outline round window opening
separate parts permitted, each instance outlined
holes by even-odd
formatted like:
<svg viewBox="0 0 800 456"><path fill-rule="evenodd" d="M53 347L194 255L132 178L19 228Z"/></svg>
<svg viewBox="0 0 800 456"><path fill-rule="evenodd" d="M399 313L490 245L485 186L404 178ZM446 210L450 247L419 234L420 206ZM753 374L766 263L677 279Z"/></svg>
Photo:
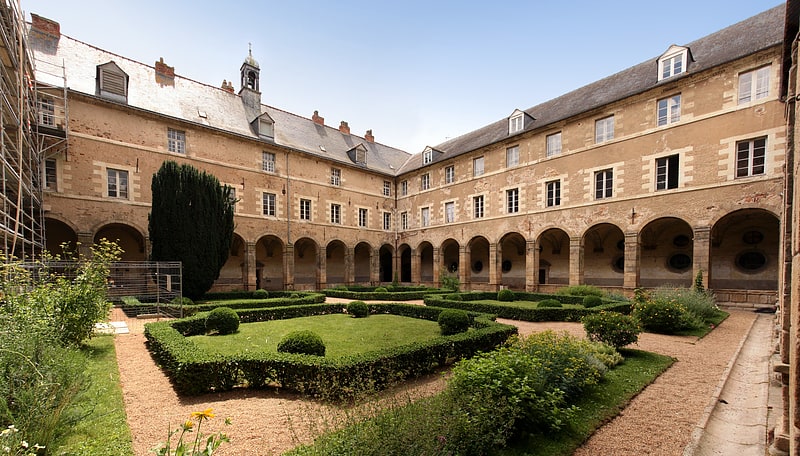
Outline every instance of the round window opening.
<svg viewBox="0 0 800 456"><path fill-rule="evenodd" d="M612 268L617 272L624 272L624 256L618 256L612 263Z"/></svg>
<svg viewBox="0 0 800 456"><path fill-rule="evenodd" d="M512 262L509 260L503 260L501 265L502 271L503 272L508 272L511 270L512 266Z"/></svg>
<svg viewBox="0 0 800 456"><path fill-rule="evenodd" d="M674 270L679 271L684 271L688 269L692 265L692 261L691 257L682 253L678 253L671 256L668 261L669 267Z"/></svg>
<svg viewBox="0 0 800 456"><path fill-rule="evenodd" d="M765 267L767 262L767 258L763 253L756 251L748 251L740 254L736 259L736 265L745 272L757 272Z"/></svg>
<svg viewBox="0 0 800 456"><path fill-rule="evenodd" d="M454 262L449 265L448 270L449 272L454 273L458 271L458 263L456 262Z"/></svg>
<svg viewBox="0 0 800 456"><path fill-rule="evenodd" d="M472 271L477 273L481 272L483 268L483 264L482 261L478 260L473 263Z"/></svg>
<svg viewBox="0 0 800 456"><path fill-rule="evenodd" d="M691 241L691 240L688 236L684 235L677 235L673 240L673 242L674 246L679 247L686 247Z"/></svg>
<svg viewBox="0 0 800 456"><path fill-rule="evenodd" d="M744 233L742 239L744 243L751 245L757 244L763 241L764 235L760 231L752 230L753 231L748 231Z"/></svg>

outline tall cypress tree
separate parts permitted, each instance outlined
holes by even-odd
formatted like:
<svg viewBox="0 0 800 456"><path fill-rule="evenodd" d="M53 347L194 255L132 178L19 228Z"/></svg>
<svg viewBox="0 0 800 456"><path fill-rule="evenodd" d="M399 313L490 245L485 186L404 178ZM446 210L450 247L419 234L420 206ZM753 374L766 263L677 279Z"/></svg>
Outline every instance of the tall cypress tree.
<svg viewBox="0 0 800 456"><path fill-rule="evenodd" d="M192 299L201 298L211 287L228 257L234 229L233 207L230 187L221 185L216 177L186 164L180 165L172 161L165 161L151 181L152 205L148 226L152 250L151 261L181 261L183 265L182 294Z"/></svg>

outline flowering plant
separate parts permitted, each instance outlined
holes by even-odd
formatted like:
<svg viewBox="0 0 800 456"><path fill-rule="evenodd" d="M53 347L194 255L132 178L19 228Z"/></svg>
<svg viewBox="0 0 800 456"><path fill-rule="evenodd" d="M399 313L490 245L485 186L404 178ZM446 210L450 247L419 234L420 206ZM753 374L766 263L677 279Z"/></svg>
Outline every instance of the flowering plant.
<svg viewBox="0 0 800 456"><path fill-rule="evenodd" d="M169 432L166 442L151 450L158 456L211 456L220 445L225 442L230 442L226 434L220 432L206 436L199 431L203 423L215 417L211 407L202 411L192 412L189 419L173 431ZM188 438L189 442L185 441L185 437L192 432L196 432L195 439ZM173 449L172 444L172 437L178 433L178 439ZM231 425L230 418L225 418L225 425ZM203 448L200 447L205 444Z"/></svg>
<svg viewBox="0 0 800 456"><path fill-rule="evenodd" d="M31 445L26 441L19 438L19 430L13 425L9 425L7 428L0 431L0 454L5 455L24 456L35 455L45 447L37 444Z"/></svg>

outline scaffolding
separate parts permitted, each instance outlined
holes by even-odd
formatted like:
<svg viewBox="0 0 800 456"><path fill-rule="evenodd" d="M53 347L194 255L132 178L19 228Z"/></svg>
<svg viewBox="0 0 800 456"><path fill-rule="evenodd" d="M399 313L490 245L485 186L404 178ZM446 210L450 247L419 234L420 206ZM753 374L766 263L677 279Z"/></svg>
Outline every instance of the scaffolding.
<svg viewBox="0 0 800 456"><path fill-rule="evenodd" d="M40 139L38 135L39 108L34 79L33 58L28 46L24 18L17 4L8 0L1 0L0 5L0 102L0 197L0 232L2 236L3 250L7 257L30 258L41 253L44 243L43 211L42 202Z"/></svg>

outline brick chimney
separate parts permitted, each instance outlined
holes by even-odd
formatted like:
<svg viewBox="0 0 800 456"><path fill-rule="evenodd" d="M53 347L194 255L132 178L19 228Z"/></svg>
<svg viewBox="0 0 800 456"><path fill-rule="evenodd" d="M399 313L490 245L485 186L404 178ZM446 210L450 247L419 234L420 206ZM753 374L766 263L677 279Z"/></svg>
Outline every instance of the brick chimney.
<svg viewBox="0 0 800 456"><path fill-rule="evenodd" d="M350 128L347 122L345 121L341 121L339 128L339 131L345 134L350 134Z"/></svg>
<svg viewBox="0 0 800 456"><path fill-rule="evenodd" d="M50 35L57 38L60 38L60 24L57 22L40 16L35 14L31 13L32 23L32 28L37 31Z"/></svg>
<svg viewBox="0 0 800 456"><path fill-rule="evenodd" d="M222 89L230 93L234 93L234 88L232 82L228 82L227 80L223 80L223 82L221 86Z"/></svg>
<svg viewBox="0 0 800 456"><path fill-rule="evenodd" d="M375 140L371 129L367 130L364 136L364 139L369 142L374 142Z"/></svg>
<svg viewBox="0 0 800 456"><path fill-rule="evenodd" d="M171 67L164 63L163 56L158 60L160 61L155 62L155 69L157 76L161 76L170 79L174 79L175 75L174 67Z"/></svg>
<svg viewBox="0 0 800 456"><path fill-rule="evenodd" d="M315 110L312 117L312 121L316 124L320 125L324 125L324 117L319 116L319 115L317 110Z"/></svg>

